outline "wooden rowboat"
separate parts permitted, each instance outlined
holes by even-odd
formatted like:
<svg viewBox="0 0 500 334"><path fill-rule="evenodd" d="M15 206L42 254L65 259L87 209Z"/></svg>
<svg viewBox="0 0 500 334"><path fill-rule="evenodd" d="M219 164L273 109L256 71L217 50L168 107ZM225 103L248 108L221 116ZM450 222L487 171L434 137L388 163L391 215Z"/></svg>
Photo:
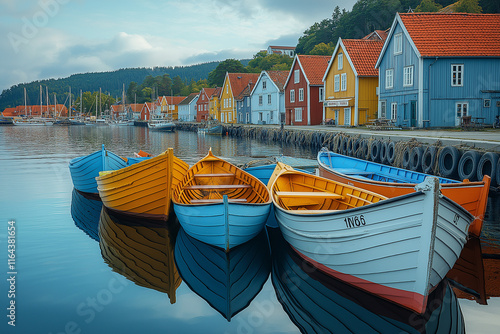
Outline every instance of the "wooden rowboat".
<svg viewBox="0 0 500 334"><path fill-rule="evenodd" d="M183 281L188 285L190 289L206 301L228 321L239 312L246 308L261 290L270 275L271 266L270 253L266 235L264 230L248 242L227 252L221 249L199 241L191 237L181 228L177 236L175 246L175 262Z"/></svg>
<svg viewBox="0 0 500 334"><path fill-rule="evenodd" d="M70 161L69 166L74 188L82 192L98 194L96 179L95 178L99 176L99 172L106 170L116 170L127 166L126 161L119 156L105 149L103 144L101 150L97 151L86 156L75 158Z"/></svg>
<svg viewBox="0 0 500 334"><path fill-rule="evenodd" d="M390 198L412 193L416 184L420 183L430 175L416 172L346 156L332 152L321 150L318 154L317 158L319 166L319 175L336 181L345 183L384 195ZM466 180L462 182L450 179L439 177L442 194L460 205L472 214L475 218L469 229L470 235L480 236L486 208L491 178L486 175L481 182L470 182Z"/></svg>
<svg viewBox="0 0 500 334"><path fill-rule="evenodd" d="M340 280L331 277L304 262L300 256L287 245L278 231L268 230L272 253L272 282L278 299L291 320L303 333L425 333L465 333L465 324L458 300L446 279L440 282L436 288L429 296L425 312L421 314L417 314L408 309L352 286Z"/></svg>
<svg viewBox="0 0 500 334"><path fill-rule="evenodd" d="M176 290L182 282L174 262L174 248L173 235L177 232L173 224L160 225L151 223L146 220L114 213L103 208L99 222L100 248L103 259L112 269L138 285L167 294L172 305L176 302Z"/></svg>
<svg viewBox="0 0 500 334"><path fill-rule="evenodd" d="M279 163L271 179L271 196L275 205L275 215L284 237L291 246L308 262L332 276L420 313L425 311L428 295L454 265L466 241L468 228L474 217L456 203L440 195L438 178L428 178L416 187L416 192L389 199L375 193L320 177L296 171L290 167Z"/></svg>
<svg viewBox="0 0 500 334"><path fill-rule="evenodd" d="M138 216L155 219L167 220L171 210L171 198L172 190L182 178L185 174L189 166L182 160L174 156L173 149L170 149L157 156L118 170L102 172L96 179L97 181L99 194L104 205L108 208L117 211Z"/></svg>
<svg viewBox="0 0 500 334"><path fill-rule="evenodd" d="M172 199L175 211L180 223L186 232L193 237L206 243L228 250L253 238L262 230L269 214L271 206L271 201L268 190L264 184L255 177L226 161L214 156L210 150L208 155L192 166L184 177L174 189Z"/></svg>

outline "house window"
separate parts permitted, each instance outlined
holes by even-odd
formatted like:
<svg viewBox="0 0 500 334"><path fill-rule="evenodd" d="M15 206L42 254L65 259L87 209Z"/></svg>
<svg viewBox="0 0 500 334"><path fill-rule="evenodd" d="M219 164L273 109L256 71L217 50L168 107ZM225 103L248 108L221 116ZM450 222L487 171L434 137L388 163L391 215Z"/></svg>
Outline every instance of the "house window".
<svg viewBox="0 0 500 334"><path fill-rule="evenodd" d="M226 89L226 93L230 93L228 91L229 86L227 84Z"/></svg>
<svg viewBox="0 0 500 334"><path fill-rule="evenodd" d="M250 105L250 98L246 98L247 102L247 107L251 106Z"/></svg>
<svg viewBox="0 0 500 334"><path fill-rule="evenodd" d="M340 53L338 55L338 70L342 70L343 68L343 55L344 54Z"/></svg>
<svg viewBox="0 0 500 334"><path fill-rule="evenodd" d="M293 103L295 102L295 90L290 90L290 102Z"/></svg>
<svg viewBox="0 0 500 334"><path fill-rule="evenodd" d="M270 111L270 121L273 121L273 111Z"/></svg>
<svg viewBox="0 0 500 334"><path fill-rule="evenodd" d="M262 83L262 88L265 89L266 89L267 83L268 82L264 81Z"/></svg>
<svg viewBox="0 0 500 334"><path fill-rule="evenodd" d="M202 100L204 100L205 96L206 95L202 95Z"/></svg>
<svg viewBox="0 0 500 334"><path fill-rule="evenodd" d="M483 102L483 107L485 108L489 108L491 105L491 99L484 99Z"/></svg>
<svg viewBox="0 0 500 334"><path fill-rule="evenodd" d="M300 70L295 70L294 73L294 83L299 83L300 81Z"/></svg>
<svg viewBox="0 0 500 334"><path fill-rule="evenodd" d="M304 90L305 89L301 88L299 90L299 95L298 100L300 101L304 101Z"/></svg>
<svg viewBox="0 0 500 334"><path fill-rule="evenodd" d="M409 87L407 86L413 86L413 66L407 66L405 67L404 68L404 77L403 86Z"/></svg>
<svg viewBox="0 0 500 334"><path fill-rule="evenodd" d="M248 125L250 118L250 113L246 113L246 122Z"/></svg>
<svg viewBox="0 0 500 334"><path fill-rule="evenodd" d="M399 33L394 35L394 53L395 55L402 54L402 33Z"/></svg>
<svg viewBox="0 0 500 334"><path fill-rule="evenodd" d="M320 87L319 90L319 102L323 102L324 100L324 87Z"/></svg>
<svg viewBox="0 0 500 334"><path fill-rule="evenodd" d="M341 76L341 91L346 91L347 85L346 80L347 82L347 78L346 73L342 73Z"/></svg>
<svg viewBox="0 0 500 334"><path fill-rule="evenodd" d="M393 69L388 69L386 70L385 87L387 89L392 89L393 87Z"/></svg>
<svg viewBox="0 0 500 334"><path fill-rule="evenodd" d="M395 102L391 103L391 120L394 120L394 122L397 118L397 104L398 103Z"/></svg>
<svg viewBox="0 0 500 334"><path fill-rule="evenodd" d="M340 74L339 76L338 74L334 76L334 91L336 92L340 91Z"/></svg>
<svg viewBox="0 0 500 334"><path fill-rule="evenodd" d="M351 108L344 108L344 125L350 125L351 123L350 119L351 113Z"/></svg>
<svg viewBox="0 0 500 334"><path fill-rule="evenodd" d="M301 122L302 120L302 108L295 108L295 122Z"/></svg>
<svg viewBox="0 0 500 334"><path fill-rule="evenodd" d="M228 115L227 121L230 122L232 119L232 112L230 112L226 115Z"/></svg>
<svg viewBox="0 0 500 334"><path fill-rule="evenodd" d="M380 101L379 116L381 118L386 118L386 101L384 100L385 101Z"/></svg>
<svg viewBox="0 0 500 334"><path fill-rule="evenodd" d="M268 96L268 104L271 104L271 100L272 102L271 98L272 100L270 93Z"/></svg>
<svg viewBox="0 0 500 334"><path fill-rule="evenodd" d="M262 105L263 103L263 97L261 96L259 96L259 105Z"/></svg>
<svg viewBox="0 0 500 334"><path fill-rule="evenodd" d="M462 64L452 64L451 67L451 86L463 86L463 75L464 65Z"/></svg>
<svg viewBox="0 0 500 334"><path fill-rule="evenodd" d="M228 105L229 103L228 107L231 107L232 103L232 98L229 98L228 101Z"/></svg>

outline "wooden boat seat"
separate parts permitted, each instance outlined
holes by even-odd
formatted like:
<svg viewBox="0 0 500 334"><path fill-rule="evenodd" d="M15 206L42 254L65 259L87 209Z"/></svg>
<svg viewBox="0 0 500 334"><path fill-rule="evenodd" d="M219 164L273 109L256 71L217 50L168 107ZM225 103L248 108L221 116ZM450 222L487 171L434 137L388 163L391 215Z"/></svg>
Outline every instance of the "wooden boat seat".
<svg viewBox="0 0 500 334"><path fill-rule="evenodd" d="M319 191L315 192L289 192L279 191L275 193L277 194L276 195L281 198L290 198L303 197L307 199L308 198L326 198L342 200L343 200L345 196L334 193L328 192L323 192Z"/></svg>
<svg viewBox="0 0 500 334"><path fill-rule="evenodd" d="M194 174L195 179L196 178L215 177L235 177L236 175L232 173L216 173L212 174Z"/></svg>
<svg viewBox="0 0 500 334"><path fill-rule="evenodd" d="M189 202L191 202L191 204L203 204L218 203L222 203L223 201L223 199L193 199ZM233 203L231 202L240 203L247 203L247 199L243 198L237 198L235 199L228 199L228 202Z"/></svg>
<svg viewBox="0 0 500 334"><path fill-rule="evenodd" d="M195 185L185 186L184 189L189 190L215 190L234 189L251 188L251 185L245 184L236 184L230 185L219 184L215 185Z"/></svg>

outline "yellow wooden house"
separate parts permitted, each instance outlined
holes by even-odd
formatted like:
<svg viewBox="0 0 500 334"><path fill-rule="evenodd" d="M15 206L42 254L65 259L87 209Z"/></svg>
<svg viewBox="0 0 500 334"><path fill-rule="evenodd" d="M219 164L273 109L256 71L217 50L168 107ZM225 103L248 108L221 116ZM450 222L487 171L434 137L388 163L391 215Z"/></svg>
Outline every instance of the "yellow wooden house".
<svg viewBox="0 0 500 334"><path fill-rule="evenodd" d="M378 82L378 70L374 67L384 44L384 40L356 39L343 39L339 38L328 67L323 77L325 98L324 105L324 120L334 120L336 125L345 126L356 126L366 124L369 120L377 118L378 102L377 92Z"/></svg>
<svg viewBox="0 0 500 334"><path fill-rule="evenodd" d="M187 97L183 96L159 96L156 102L155 113L162 116L160 118L168 118L174 120L178 120L178 107L179 103L183 101Z"/></svg>
<svg viewBox="0 0 500 334"><path fill-rule="evenodd" d="M221 87L216 87L213 91L210 97L209 104L209 115L211 119L216 120L221 120L220 99Z"/></svg>
<svg viewBox="0 0 500 334"><path fill-rule="evenodd" d="M220 107L220 118L221 122L226 123L237 123L237 110L236 105L235 96L237 96L247 87L249 83L256 83L260 74L261 73L226 73L226 75L220 96L220 99L219 103Z"/></svg>

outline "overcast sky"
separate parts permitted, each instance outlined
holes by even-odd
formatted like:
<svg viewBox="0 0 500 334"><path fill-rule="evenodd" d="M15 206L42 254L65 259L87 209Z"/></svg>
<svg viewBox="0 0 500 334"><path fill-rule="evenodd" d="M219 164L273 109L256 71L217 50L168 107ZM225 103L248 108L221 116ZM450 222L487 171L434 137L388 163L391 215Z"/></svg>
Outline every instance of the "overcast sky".
<svg viewBox="0 0 500 334"><path fill-rule="evenodd" d="M313 24L331 16L335 5L351 10L355 0L163 0L120 1L103 0L0 0L0 60L0 91L16 84L41 79L66 77L74 73L109 71L121 68L188 65L217 60L251 58L254 54L270 45L280 45L295 46L303 31Z"/></svg>

